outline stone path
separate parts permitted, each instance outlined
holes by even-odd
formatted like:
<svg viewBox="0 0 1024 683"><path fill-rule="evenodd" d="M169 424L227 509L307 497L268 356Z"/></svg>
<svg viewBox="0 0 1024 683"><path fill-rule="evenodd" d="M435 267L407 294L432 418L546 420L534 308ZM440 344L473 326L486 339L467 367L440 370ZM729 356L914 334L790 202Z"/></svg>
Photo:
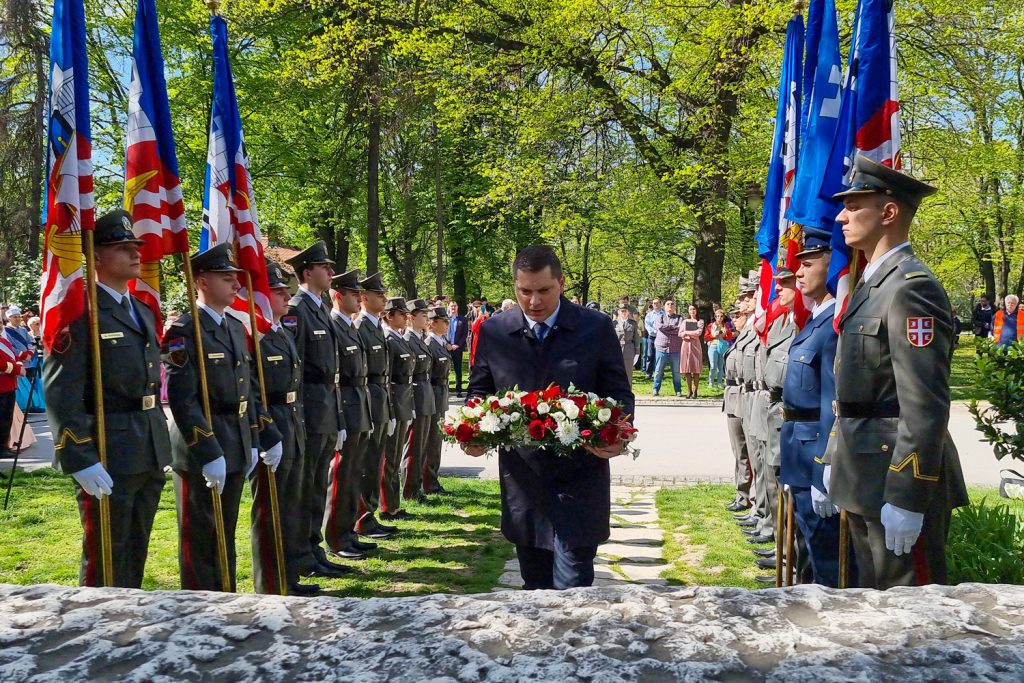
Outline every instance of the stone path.
<svg viewBox="0 0 1024 683"><path fill-rule="evenodd" d="M613 486L611 490L611 533L609 541L599 547L595 565L595 586L614 586L630 584L665 585L666 581L659 574L670 566L662 558L663 533L660 526L655 501L656 487L632 486ZM513 558L506 563L505 571L499 579L499 586L493 590L521 588L523 584L517 560Z"/></svg>

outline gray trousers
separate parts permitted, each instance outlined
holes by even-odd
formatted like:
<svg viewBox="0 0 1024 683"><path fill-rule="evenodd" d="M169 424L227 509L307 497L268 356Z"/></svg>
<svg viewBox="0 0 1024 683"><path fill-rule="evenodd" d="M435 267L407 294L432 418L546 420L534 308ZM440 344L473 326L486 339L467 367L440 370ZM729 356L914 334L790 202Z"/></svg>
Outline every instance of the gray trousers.
<svg viewBox="0 0 1024 683"><path fill-rule="evenodd" d="M388 437L385 444L384 453L380 474L380 484L374 507L379 507L382 512L395 513L401 508L401 463L403 454L408 446L411 435L412 421L405 421L399 420L394 434Z"/></svg>
<svg viewBox="0 0 1024 683"><path fill-rule="evenodd" d="M860 587L884 590L896 586L909 586L947 583L946 545L950 516L949 511L938 513L925 513L922 532L910 553L897 556L885 546L885 531L879 517L867 517L847 512L847 517L856 561Z"/></svg>
<svg viewBox="0 0 1024 683"><path fill-rule="evenodd" d="M378 524L375 515L379 505L382 464L387 436L388 420L382 419L375 422L373 430L369 433L364 445L359 488L359 495L356 530L363 533L373 530Z"/></svg>
<svg viewBox="0 0 1024 683"><path fill-rule="evenodd" d="M751 504L751 487L753 476L744 433L742 419L738 417L727 415L727 427L730 443L735 461L735 476L736 500L747 507Z"/></svg>
<svg viewBox="0 0 1024 683"><path fill-rule="evenodd" d="M423 469L431 424L437 420L437 414L418 415L412 424L410 437L405 446L401 463L402 495L404 499L411 499L421 490L423 478Z"/></svg>

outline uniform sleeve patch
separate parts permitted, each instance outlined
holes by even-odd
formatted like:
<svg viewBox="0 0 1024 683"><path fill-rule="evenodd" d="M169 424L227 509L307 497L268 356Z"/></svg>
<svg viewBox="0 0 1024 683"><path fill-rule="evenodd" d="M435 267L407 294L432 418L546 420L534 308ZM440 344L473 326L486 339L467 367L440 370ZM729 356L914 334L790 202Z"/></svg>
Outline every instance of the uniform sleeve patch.
<svg viewBox="0 0 1024 683"><path fill-rule="evenodd" d="M188 355L185 338L169 338L164 340L164 352L171 365L180 368L184 366L188 359Z"/></svg>
<svg viewBox="0 0 1024 683"><path fill-rule="evenodd" d="M928 346L934 339L934 317L908 317L906 323L906 332L908 340L914 347L922 348Z"/></svg>
<svg viewBox="0 0 1024 683"><path fill-rule="evenodd" d="M290 315L281 317L281 323L284 327L293 328L297 327L298 323L298 317L294 315Z"/></svg>

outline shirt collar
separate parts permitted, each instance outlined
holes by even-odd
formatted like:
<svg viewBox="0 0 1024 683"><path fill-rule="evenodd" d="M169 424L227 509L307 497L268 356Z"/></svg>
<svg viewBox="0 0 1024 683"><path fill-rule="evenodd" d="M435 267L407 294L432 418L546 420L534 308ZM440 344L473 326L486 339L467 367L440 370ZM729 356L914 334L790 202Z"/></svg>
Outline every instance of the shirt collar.
<svg viewBox="0 0 1024 683"><path fill-rule="evenodd" d="M552 315L543 321L547 326L549 330L553 329L559 313L561 304L559 303ZM533 331L538 322L533 320L524 314L524 317L531 331Z"/></svg>
<svg viewBox="0 0 1024 683"><path fill-rule="evenodd" d="M347 316L337 311L332 309L331 315L336 319L345 322L350 328L353 324L353 321Z"/></svg>
<svg viewBox="0 0 1024 683"><path fill-rule="evenodd" d="M378 317L373 315L366 311L361 311L361 317L370 321L374 326L378 328L381 326L380 321Z"/></svg>
<svg viewBox="0 0 1024 683"><path fill-rule="evenodd" d="M204 303L197 301L198 307L206 311L208 315L212 318L216 325L221 326L224 316L218 313L212 309Z"/></svg>
<svg viewBox="0 0 1024 683"><path fill-rule="evenodd" d="M115 301L119 305L121 305L123 298L128 295L128 292L122 293L115 290L97 279L96 281L96 285L108 293Z"/></svg>
<svg viewBox="0 0 1024 683"><path fill-rule="evenodd" d="M404 339L403 334L396 329L391 327L386 323L383 323L382 326L386 334L393 334L397 338Z"/></svg>
<svg viewBox="0 0 1024 683"><path fill-rule="evenodd" d="M867 265L864 270L864 282L869 282L873 275L887 258L900 250L910 246L910 241L906 241L901 244L891 249L878 258Z"/></svg>
<svg viewBox="0 0 1024 683"><path fill-rule="evenodd" d="M300 285L299 290L305 293L310 299L314 301L318 308L323 306L323 302L321 298L314 295L309 291L306 285Z"/></svg>
<svg viewBox="0 0 1024 683"><path fill-rule="evenodd" d="M276 332L274 333L282 331L282 327L279 323L275 322L271 324L271 331Z"/></svg>
<svg viewBox="0 0 1024 683"><path fill-rule="evenodd" d="M437 334L432 332L430 334L430 338L436 341L438 345L444 347L446 342L441 336Z"/></svg>
<svg viewBox="0 0 1024 683"><path fill-rule="evenodd" d="M833 297L819 304L817 302L812 309L812 318L815 319L829 310L833 307L836 301Z"/></svg>

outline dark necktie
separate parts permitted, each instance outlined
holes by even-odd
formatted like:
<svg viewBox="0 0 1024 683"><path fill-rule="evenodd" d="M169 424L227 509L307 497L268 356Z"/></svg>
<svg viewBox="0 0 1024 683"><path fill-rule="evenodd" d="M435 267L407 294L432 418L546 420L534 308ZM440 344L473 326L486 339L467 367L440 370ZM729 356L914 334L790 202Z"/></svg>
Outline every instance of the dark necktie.
<svg viewBox="0 0 1024 683"><path fill-rule="evenodd" d="M121 306L126 312L130 320L138 327L139 324L134 315L130 297L129 295L124 295L121 300Z"/></svg>
<svg viewBox="0 0 1024 683"><path fill-rule="evenodd" d="M534 333L536 337L539 341L543 342L547 335L549 331L548 325L544 322L540 322L535 325L534 329Z"/></svg>

